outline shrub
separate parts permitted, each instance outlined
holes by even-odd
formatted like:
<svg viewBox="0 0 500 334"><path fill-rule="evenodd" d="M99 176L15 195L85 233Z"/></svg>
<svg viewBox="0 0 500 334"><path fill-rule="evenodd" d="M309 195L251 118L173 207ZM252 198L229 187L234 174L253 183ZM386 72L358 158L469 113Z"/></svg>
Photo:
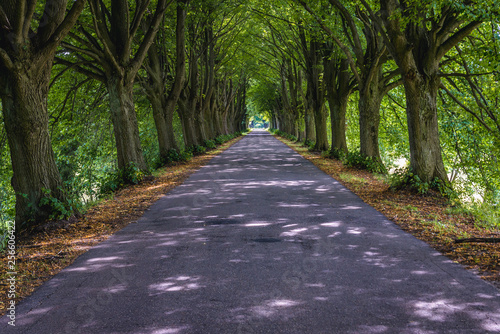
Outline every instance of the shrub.
<svg viewBox="0 0 500 334"><path fill-rule="evenodd" d="M213 140L205 140L203 146L207 148L208 149L212 149L216 148L216 142Z"/></svg>
<svg viewBox="0 0 500 334"><path fill-rule="evenodd" d="M134 164L130 163L126 168L120 170L116 170L111 172L106 175L101 183L100 188L101 194L106 194L111 193L117 190L122 188L126 185L131 184L138 184L144 178L146 174L142 171Z"/></svg>
<svg viewBox="0 0 500 334"><path fill-rule="evenodd" d="M195 145L186 150L192 153L192 155L200 155L206 152L206 148L200 145Z"/></svg>
<svg viewBox="0 0 500 334"><path fill-rule="evenodd" d="M79 199L68 196L64 202L52 196L50 189L41 188L44 194L38 205L46 207L50 210L51 214L49 217L49 219L57 220L69 218L71 216L78 213L82 209L82 205Z"/></svg>
<svg viewBox="0 0 500 334"><path fill-rule="evenodd" d="M186 151L181 151L179 155L179 159L178 161L186 162L192 158L193 156L193 154L189 151L184 150Z"/></svg>
<svg viewBox="0 0 500 334"><path fill-rule="evenodd" d="M345 158L345 161L343 161L347 166L359 168L364 169L372 173L387 174L387 171L385 167L382 162L373 157L366 157L361 155L359 151L349 152Z"/></svg>
<svg viewBox="0 0 500 334"><path fill-rule="evenodd" d="M391 188L396 189L401 189L407 187L416 190L420 194L425 194L432 190L436 190L443 196L452 199L456 198L456 194L450 186L442 182L440 179L436 178L430 182L423 182L418 175L414 174L408 167L405 167L396 169L390 177Z"/></svg>

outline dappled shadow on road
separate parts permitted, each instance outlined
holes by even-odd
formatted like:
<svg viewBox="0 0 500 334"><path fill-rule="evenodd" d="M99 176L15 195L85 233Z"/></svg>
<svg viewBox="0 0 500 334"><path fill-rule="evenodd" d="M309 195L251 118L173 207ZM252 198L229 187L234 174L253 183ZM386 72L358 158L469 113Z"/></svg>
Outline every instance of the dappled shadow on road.
<svg viewBox="0 0 500 334"><path fill-rule="evenodd" d="M500 331L500 293L430 249L423 243L404 233L357 197L303 159L283 149L282 144L263 134L252 134L252 140L241 141L159 202L136 224L132 224L79 258L77 262L41 288L39 299L28 302L24 307L33 310L18 319L18 329L49 334L56 326L72 333L426 333L492 333Z"/></svg>

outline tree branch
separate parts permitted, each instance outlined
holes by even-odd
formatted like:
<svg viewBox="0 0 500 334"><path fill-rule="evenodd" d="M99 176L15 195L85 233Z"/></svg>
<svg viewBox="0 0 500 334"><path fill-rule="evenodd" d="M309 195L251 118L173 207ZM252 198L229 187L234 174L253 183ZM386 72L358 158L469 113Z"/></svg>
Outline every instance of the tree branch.
<svg viewBox="0 0 500 334"><path fill-rule="evenodd" d="M55 59L57 64L61 64L67 66L71 68L77 72L104 83L106 82L106 80L105 76L86 69L76 64L61 58L56 57ZM80 64L84 64L83 62Z"/></svg>
<svg viewBox="0 0 500 334"><path fill-rule="evenodd" d="M148 8L150 1L148 0L143 3L142 2L142 7L138 8L137 7L133 17L130 29L129 40L129 45L132 45L135 35L140 26L144 14Z"/></svg>
<svg viewBox="0 0 500 334"><path fill-rule="evenodd" d="M453 242L458 243L472 243L476 242L493 243L500 243L500 238L463 238L461 239L457 239Z"/></svg>
<svg viewBox="0 0 500 334"><path fill-rule="evenodd" d="M158 2L153 19L152 20L149 28L136 54L131 62L130 67L131 74L134 78L137 72L142 64L147 54L148 49L153 42L162 20L164 14L169 5L174 1L172 0L164 0L158 0Z"/></svg>
<svg viewBox="0 0 500 334"><path fill-rule="evenodd" d="M24 20L24 24L22 33L24 38L22 39L27 40L29 36L29 32L31 27L31 23L36 7L37 1L35 0L29 0L29 2Z"/></svg>
<svg viewBox="0 0 500 334"><path fill-rule="evenodd" d="M303 0L294 0L301 4L315 19L319 23L322 28L335 42L344 53L348 60L352 71L355 78L357 82L361 82L360 76L356 66L356 63L352 56L351 52L347 46L340 41L332 30L328 28L316 14L312 10Z"/></svg>
<svg viewBox="0 0 500 334"><path fill-rule="evenodd" d="M39 54L46 54L54 52L63 39L69 32L76 22L78 18L84 7L86 0L76 0L73 5L71 9L64 19L55 30L43 46L39 52Z"/></svg>
<svg viewBox="0 0 500 334"><path fill-rule="evenodd" d="M483 22L479 21L472 21L457 32L440 45L437 51L437 59L441 59L447 52L461 41L480 25Z"/></svg>
<svg viewBox="0 0 500 334"><path fill-rule="evenodd" d="M71 51L77 52L88 56L99 62L103 61L102 60L102 58L97 54L92 51L81 48L65 42L63 42L62 41L61 46Z"/></svg>
<svg viewBox="0 0 500 334"><path fill-rule="evenodd" d="M11 71L15 70L14 64L11 59L7 52L4 49L0 48L0 59L4 60L3 61L4 66Z"/></svg>
<svg viewBox="0 0 500 334"><path fill-rule="evenodd" d="M484 73L438 73L439 77L463 77L468 78L472 77L488 75L494 74L497 72L486 72Z"/></svg>
<svg viewBox="0 0 500 334"><path fill-rule="evenodd" d="M358 61L363 59L363 49L362 45L356 25L352 16L344 5L337 0L329 0L330 4L335 7L339 10L346 21L353 36L353 40L354 52Z"/></svg>
<svg viewBox="0 0 500 334"><path fill-rule="evenodd" d="M440 88L444 90L448 96L464 110L470 114L480 122L485 128L488 132L492 132L492 129L475 113L469 108L466 106L460 101L448 90L444 84L441 84Z"/></svg>

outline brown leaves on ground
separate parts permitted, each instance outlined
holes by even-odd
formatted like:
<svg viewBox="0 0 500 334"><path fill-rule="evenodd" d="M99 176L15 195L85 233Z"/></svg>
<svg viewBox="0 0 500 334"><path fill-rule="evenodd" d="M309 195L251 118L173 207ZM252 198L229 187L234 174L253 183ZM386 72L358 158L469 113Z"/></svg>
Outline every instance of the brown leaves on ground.
<svg viewBox="0 0 500 334"><path fill-rule="evenodd" d="M130 223L136 222L150 206L166 193L181 183L211 159L242 138L238 137L203 155L193 157L189 162L176 164L162 168L156 172L157 177L149 176L139 184L131 186L114 193L112 198L105 200L91 209L80 218L73 218L68 221L50 222L38 228L39 232L27 238L17 240L16 249L17 272L16 279L16 302L31 294L35 289L74 261L78 256ZM7 273L7 255L4 251L0 256L0 315L4 314L9 300L8 296Z"/></svg>
<svg viewBox="0 0 500 334"><path fill-rule="evenodd" d="M456 239L467 237L487 238L500 237L500 230L494 231L478 227L473 216L455 208L444 198L437 194L420 195L410 190L392 190L384 179L366 171L353 168L345 167L340 161L322 157L317 153L309 152L307 148L300 144L276 137L355 193L364 201L375 208L396 224L419 239L424 241L454 261L460 263L496 286L500 288L500 243L454 243Z"/></svg>

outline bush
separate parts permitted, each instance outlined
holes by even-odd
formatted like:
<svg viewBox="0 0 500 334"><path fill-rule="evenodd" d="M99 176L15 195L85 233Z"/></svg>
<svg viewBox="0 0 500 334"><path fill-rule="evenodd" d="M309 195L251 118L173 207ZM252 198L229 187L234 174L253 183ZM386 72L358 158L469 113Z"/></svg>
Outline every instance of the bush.
<svg viewBox="0 0 500 334"><path fill-rule="evenodd" d="M194 145L196 146L192 146L188 151L189 151L194 155L200 155L206 152L206 148L204 146L198 145Z"/></svg>
<svg viewBox="0 0 500 334"><path fill-rule="evenodd" d="M329 151L328 156L330 158L342 161L344 163L345 163L347 156L346 152L345 152L342 150L337 149L333 149Z"/></svg>
<svg viewBox="0 0 500 334"><path fill-rule="evenodd" d="M272 129L271 132L272 133L279 136L287 139L294 142L298 140L297 137L291 134L289 134L283 131L275 129Z"/></svg>
<svg viewBox="0 0 500 334"><path fill-rule="evenodd" d="M193 156L193 154L191 152L187 151L181 151L179 155L179 159L178 161L186 162L190 160Z"/></svg>
<svg viewBox="0 0 500 334"><path fill-rule="evenodd" d="M373 157L366 157L361 155L360 152L357 151L353 152L349 152L345 158L344 162L347 166L359 168L364 169L372 173L387 174L387 171L385 167L382 162Z"/></svg>
<svg viewBox="0 0 500 334"><path fill-rule="evenodd" d="M205 140L203 146L207 148L208 149L212 149L216 148L216 142L213 140Z"/></svg>
<svg viewBox="0 0 500 334"><path fill-rule="evenodd" d="M66 219L82 210L82 204L80 200L70 197L67 198L65 202L62 201L52 196L50 189L42 188L44 195L40 201L40 206L45 206L49 208L50 212L52 212L49 218L55 220Z"/></svg>
<svg viewBox="0 0 500 334"><path fill-rule="evenodd" d="M142 171L134 164L130 163L125 169L117 170L107 173L100 185L100 190L101 194L106 194L111 193L117 190L122 188L126 185L133 184L137 184L142 181L146 174Z"/></svg>
<svg viewBox="0 0 500 334"><path fill-rule="evenodd" d="M443 196L449 198L455 198L456 196L453 190L446 184L437 178L436 178L430 182L423 182L418 175L414 174L408 167L404 167L396 169L390 177L391 188L395 189L410 188L416 190L420 194L427 194L431 190L437 190Z"/></svg>
<svg viewBox="0 0 500 334"><path fill-rule="evenodd" d="M217 145L220 145L236 137L236 135L234 134L227 134L225 135L221 135L216 138L215 141Z"/></svg>

